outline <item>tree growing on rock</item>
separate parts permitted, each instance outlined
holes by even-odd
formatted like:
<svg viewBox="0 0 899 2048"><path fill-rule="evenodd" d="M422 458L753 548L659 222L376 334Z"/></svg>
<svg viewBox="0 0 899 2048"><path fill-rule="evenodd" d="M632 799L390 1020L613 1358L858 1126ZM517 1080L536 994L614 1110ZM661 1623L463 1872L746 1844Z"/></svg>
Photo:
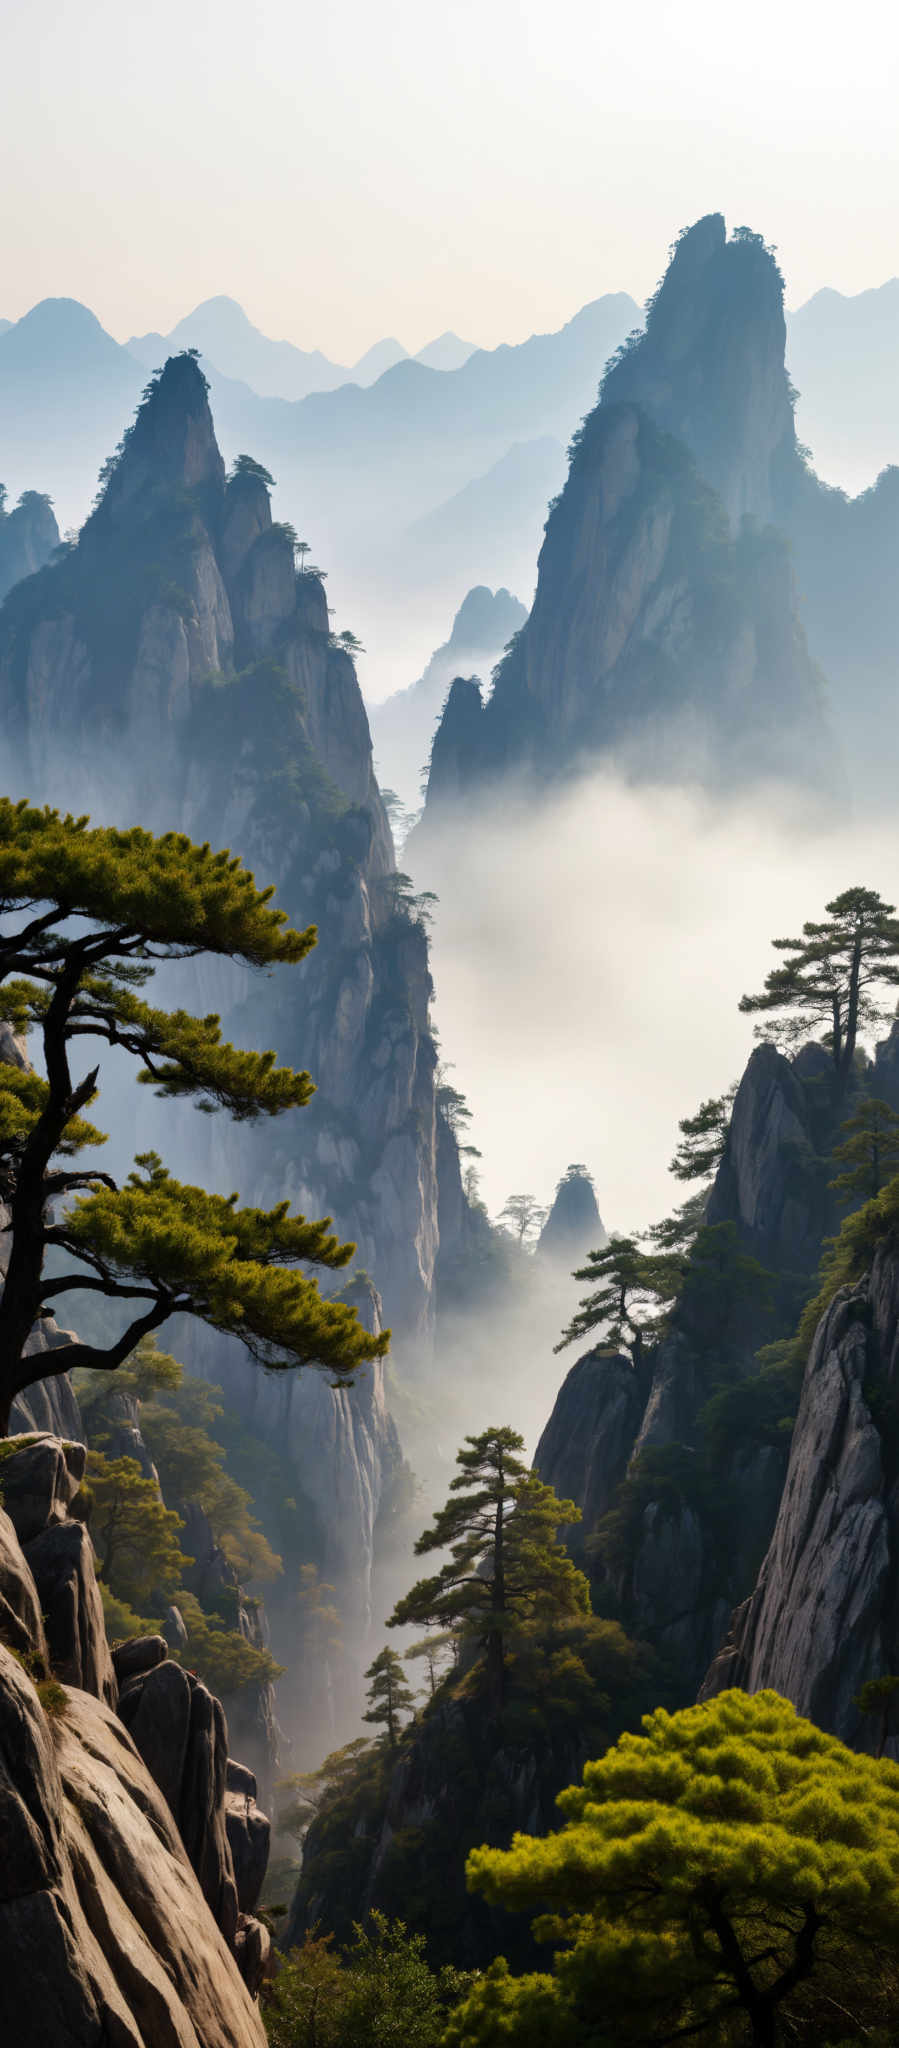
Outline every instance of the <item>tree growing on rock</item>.
<svg viewBox="0 0 899 2048"><path fill-rule="evenodd" d="M877 1025L887 1015L886 992L899 986L899 927L894 906L883 901L878 893L855 886L827 903L825 920L805 922L800 939L782 938L771 942L787 958L768 973L762 993L742 996L739 1010L748 1013L765 1013L778 1017L777 1034L787 1046L799 1046L812 1031L819 1031L831 1055L839 1089L844 1089L852 1072L859 1035ZM757 1036L769 1035L765 1026L758 1026Z"/></svg>
<svg viewBox="0 0 899 2048"><path fill-rule="evenodd" d="M451 1483L450 1498L415 1545L416 1556L447 1549L450 1558L434 1576L420 1581L397 1604L387 1625L413 1624L462 1631L485 1652L488 1691L494 1708L502 1707L505 1691L506 1643L517 1627L539 1615L558 1617L589 1612L589 1586L557 1539L559 1528L580 1521L580 1513L572 1501L562 1501L530 1471L520 1456L524 1446L522 1437L505 1425L466 1438L456 1457L460 1470Z"/></svg>
<svg viewBox="0 0 899 2048"><path fill-rule="evenodd" d="M856 1195L864 1202L878 1195L886 1183L899 1172L899 1116L884 1102L873 1096L862 1101L858 1109L841 1126L842 1142L833 1150L833 1163L844 1169L829 1183L830 1187L841 1194Z"/></svg>
<svg viewBox="0 0 899 2048"><path fill-rule="evenodd" d="M505 1220L519 1245L523 1245L526 1239L531 1238L539 1231L546 1217L546 1209L540 1206L533 1195L526 1193L508 1197L500 1213L500 1222Z"/></svg>
<svg viewBox="0 0 899 2048"><path fill-rule="evenodd" d="M180 835L89 828L88 821L0 798L0 1014L20 1033L33 1029L41 1039L44 1073L5 1064L0 1068L0 1192L9 1209L9 1256L0 1310L0 1432L6 1433L13 1397L34 1381L64 1367L61 1351L24 1356L29 1332L59 1296L85 1290L124 1304L122 1331L107 1345L84 1345L79 1358L86 1369L116 1370L144 1336L181 1311L242 1340L251 1356L269 1368L314 1363L343 1376L386 1349L386 1338L369 1336L348 1305L322 1298L315 1279L295 1269L303 1263L334 1270L346 1265L354 1249L330 1233L330 1222L290 1215L287 1201L265 1211L175 1181L154 1153L142 1155L123 1186L94 1165L70 1165L73 1155L105 1138L82 1114L97 1094L98 1065L72 1071L83 1038L124 1051L139 1063L137 1078L164 1096L247 1121L304 1106L314 1090L308 1074L276 1066L274 1053L247 1052L223 1042L218 1018L152 1007L140 993L157 965L213 954L260 970L300 962L315 942L315 930L294 931L238 860ZM44 1263L51 1246L56 1257L52 1274Z"/></svg>
<svg viewBox="0 0 899 2048"><path fill-rule="evenodd" d="M89 1527L97 1555L97 1577L117 1598L140 1611L154 1594L171 1598L192 1560L181 1552L177 1533L185 1526L181 1516L165 1507L155 1481L144 1477L137 1461L127 1456L109 1459L102 1452L91 1451L86 1462L90 1505Z"/></svg>
<svg viewBox="0 0 899 2048"><path fill-rule="evenodd" d="M365 1674L370 1683L367 1695L370 1704L363 1716L365 1721L383 1727L385 1745L391 1754L396 1749L403 1724L403 1716L414 1711L414 1695L407 1684L402 1662L398 1654L389 1645L381 1651Z"/></svg>
<svg viewBox="0 0 899 2048"><path fill-rule="evenodd" d="M724 1152L737 1086L735 1082L720 1096L704 1100L693 1115L680 1120L679 1127L681 1137L669 1169L676 1178L684 1182L699 1180L707 1181L714 1176Z"/></svg>
<svg viewBox="0 0 899 2048"><path fill-rule="evenodd" d="M778 1694L732 1691L673 1715L660 1709L644 1718L642 1735L626 1734L558 1802L566 1821L560 1832L541 1838L517 1835L510 1851L480 1848L468 1860L468 1883L496 1906L539 1913L534 1932L557 1946L553 1973L514 1978L502 1962L478 1981L444 2036L445 2048L524 2048L621 2048L621 2044L752 2042L753 2048L891 2038L874 2030L891 2019L899 1927L899 1766L856 1754L800 1717Z"/></svg>
<svg viewBox="0 0 899 2048"><path fill-rule="evenodd" d="M590 1283L592 1292L585 1297L554 1350L558 1351L599 1329L609 1349L628 1351L636 1373L644 1371L646 1347L662 1333L667 1311L678 1295L685 1263L677 1253L661 1250L644 1251L633 1237L616 1236L604 1247L589 1254L589 1263L576 1271L574 1277Z"/></svg>

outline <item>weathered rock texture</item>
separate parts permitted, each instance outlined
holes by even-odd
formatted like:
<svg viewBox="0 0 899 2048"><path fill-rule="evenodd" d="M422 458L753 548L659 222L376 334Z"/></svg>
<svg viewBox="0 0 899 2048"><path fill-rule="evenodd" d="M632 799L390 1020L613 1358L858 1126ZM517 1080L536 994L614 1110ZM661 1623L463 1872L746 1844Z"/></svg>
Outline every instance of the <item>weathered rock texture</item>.
<svg viewBox="0 0 899 2048"><path fill-rule="evenodd" d="M488 677L510 640L527 618L526 608L504 587L494 592L481 584L469 590L454 619L449 640L435 651L418 681L369 708L369 718L381 786L395 790L410 809L418 809L422 767L428 760L435 724L452 681L458 675L473 672Z"/></svg>
<svg viewBox="0 0 899 2048"><path fill-rule="evenodd" d="M581 1510L582 1522L565 1532L566 1548L580 1559L587 1539L613 1502L617 1490L626 1475L644 1413L645 1397L629 1359L596 1349L579 1358L566 1377L536 1451L535 1468L561 1499L572 1499Z"/></svg>
<svg viewBox="0 0 899 2048"><path fill-rule="evenodd" d="M60 540L59 532L50 499L39 492L31 491L23 493L14 509L7 512L4 505L4 490L0 485L0 602L15 584L38 571L49 561Z"/></svg>
<svg viewBox="0 0 899 2048"><path fill-rule="evenodd" d="M40 576L18 587L0 613L0 697L6 734L16 733L17 758L7 762L10 786L111 821L182 829L237 850L297 924L317 923L320 943L301 969L269 977L202 963L179 972L176 1000L219 1010L237 1042L277 1047L280 1059L311 1070L318 1089L310 1108L260 1132L199 1117L166 1132L162 1147L173 1168L266 1203L287 1197L306 1213L331 1214L375 1279L397 1341L426 1347L431 1329L438 1236L436 1054L429 1026L430 976L425 928L400 900L387 821L374 776L368 725L351 658L331 634L324 588L318 575L296 573L292 530L273 523L265 472L245 461L226 479L200 370L185 355L166 364L107 471L101 498L73 548ZM398 1458L379 1365L352 1403L309 1373L279 1382L251 1373L237 1347L211 1347L194 1332L187 1360L216 1379L261 1433L296 1457L296 1488L334 1519L337 1500L356 1604L365 1607L374 1525L384 1477Z"/></svg>
<svg viewBox="0 0 899 2048"><path fill-rule="evenodd" d="M554 1199L543 1225L536 1246L537 1255L556 1264L570 1267L583 1261L590 1251L602 1248L609 1239L599 1211L592 1179L586 1171L570 1166L558 1185Z"/></svg>
<svg viewBox="0 0 899 2048"><path fill-rule="evenodd" d="M0 2037L34 2048L102 2048L113 2041L132 2048L263 2048L265 2035L252 1999L268 1954L268 1936L240 1904L226 1825L227 1734L220 1704L168 1658L160 1637L124 1645L112 1667L86 1529L67 1517L83 1468L84 1450L46 1437L9 1449L1 1464L9 1513L0 1513L0 1776L5 1787L3 1880L0 1889ZM77 1599L54 1604L46 1575L77 1548ZM253 1872L241 1875L244 1899L264 1867L265 1817L253 1816ZM122 1706L139 1726L145 1758L114 1711L119 1678L123 1682ZM29 1535L24 1554L15 1530L16 1517ZM60 1684L77 1660L78 1683Z"/></svg>
<svg viewBox="0 0 899 2048"><path fill-rule="evenodd" d="M771 525L777 476L796 437L785 371L782 282L760 239L739 234L728 243L722 217L710 216L681 240L648 317L646 336L612 361L597 406L575 436L567 485L549 513L532 612L497 674L493 695L485 705L473 685L454 684L433 748L428 809L519 766L539 775L572 771L584 755L611 755L642 774L737 784L764 778L825 782L836 772L819 679L799 619L788 547Z"/></svg>
<svg viewBox="0 0 899 2048"><path fill-rule="evenodd" d="M899 1646L897 1478L890 1411L896 1400L899 1353L899 1259L889 1246L876 1254L870 1273L855 1286L839 1290L819 1324L809 1356L777 1522L754 1592L735 1614L730 1638L715 1660L702 1689L705 1697L736 1683L754 1691L770 1686L791 1699L800 1711L856 1747L875 1748L879 1735L875 1717L861 1715L854 1701L866 1680L895 1673Z"/></svg>

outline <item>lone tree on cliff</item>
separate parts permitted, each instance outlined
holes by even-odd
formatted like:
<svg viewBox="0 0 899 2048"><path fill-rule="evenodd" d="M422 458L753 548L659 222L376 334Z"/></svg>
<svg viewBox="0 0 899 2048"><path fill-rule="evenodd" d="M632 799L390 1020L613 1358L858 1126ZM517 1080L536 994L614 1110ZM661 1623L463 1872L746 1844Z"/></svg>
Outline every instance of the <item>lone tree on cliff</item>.
<svg viewBox="0 0 899 2048"><path fill-rule="evenodd" d="M347 1304L323 1299L314 1278L294 1270L299 1262L339 1270L354 1250L330 1234L330 1223L291 1215L286 1201L265 1212L175 1181L154 1153L139 1156L123 1187L93 1165L69 1166L72 1155L105 1139L82 1115L97 1094L98 1066L72 1073L71 1059L85 1038L122 1049L140 1062L137 1078L170 1097L246 1121L305 1105L314 1090L308 1074L276 1066L273 1052L249 1053L222 1041L218 1017L154 1008L139 993L157 965L210 953L261 968L300 961L315 943L315 930L294 931L236 857L193 845L185 835L88 828L88 821L0 798L0 1014L18 1034L35 1028L42 1041L44 1073L0 1064L0 1195L9 1207L9 1256L0 1309L0 1433L7 1432L11 1400L30 1383L64 1367L60 1351L24 1356L29 1332L58 1296L82 1289L130 1305L120 1335L106 1346L84 1345L78 1359L87 1369L117 1369L141 1339L178 1312L242 1339L254 1359L272 1368L314 1363L344 1375L386 1348L385 1337L370 1337ZM45 1254L53 1247L53 1272L45 1271Z"/></svg>
<svg viewBox="0 0 899 2048"><path fill-rule="evenodd" d="M488 1687L494 1707L501 1707L505 1693L505 1642L517 1625L540 1615L562 1616L590 1612L588 1583L556 1538L559 1527L580 1521L580 1512L571 1501L562 1501L522 1461L523 1438L509 1427L494 1427L466 1439L456 1458L461 1471L451 1483L450 1498L415 1545L416 1555L449 1549L450 1559L435 1576L420 1581L397 1604L387 1626L409 1623L462 1630L485 1651Z"/></svg>
<svg viewBox="0 0 899 2048"><path fill-rule="evenodd" d="M370 1705L362 1717L365 1721L382 1727L384 1731L383 1739L390 1753L396 1749L403 1724L402 1716L414 1711L414 1696L407 1682L401 1659L391 1647L384 1647L365 1674L370 1683L367 1695Z"/></svg>
<svg viewBox="0 0 899 2048"><path fill-rule="evenodd" d="M710 1179L716 1173L725 1149L737 1087L735 1082L720 1097L703 1100L695 1114L679 1121L680 1140L669 1170L678 1179L684 1182Z"/></svg>
<svg viewBox="0 0 899 2048"><path fill-rule="evenodd" d="M741 997L740 1011L779 1013L778 1035L789 1047L801 1044L812 1030L824 1026L824 1042L831 1054L839 1087L844 1087L852 1071L859 1034L879 1023L888 1013L883 994L899 985L899 923L894 916L895 906L883 902L877 893L855 886L826 904L826 920L804 923L802 938L772 940L775 949L787 955L783 965L769 971L762 994ZM757 1036L766 1036L765 1026L758 1026Z"/></svg>
<svg viewBox="0 0 899 2048"><path fill-rule="evenodd" d="M590 1253L588 1264L574 1272L574 1278L591 1283L592 1292L585 1297L555 1348L556 1352L596 1330L601 1331L607 1348L629 1351L635 1372L640 1373L644 1367L646 1342L653 1342L662 1332L665 1314L677 1296L684 1275L684 1259L674 1251L643 1251L634 1237L615 1237L604 1247Z"/></svg>

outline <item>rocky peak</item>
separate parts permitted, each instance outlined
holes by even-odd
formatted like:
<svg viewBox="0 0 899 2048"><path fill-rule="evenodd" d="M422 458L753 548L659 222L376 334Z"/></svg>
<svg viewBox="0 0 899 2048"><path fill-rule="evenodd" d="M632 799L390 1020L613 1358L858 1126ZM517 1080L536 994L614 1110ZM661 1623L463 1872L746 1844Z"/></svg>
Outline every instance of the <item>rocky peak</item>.
<svg viewBox="0 0 899 2048"><path fill-rule="evenodd" d="M783 282L772 251L750 230L738 227L728 240L723 215L710 213L687 230L674 245L668 269L647 310L645 333L614 357L602 386L604 403L628 402L642 405L663 428L688 444L703 478L717 491L734 522L747 513L764 522L774 517L779 469L796 447L790 389L785 367L786 332L783 305Z"/></svg>
<svg viewBox="0 0 899 2048"><path fill-rule="evenodd" d="M10 511L5 510L5 488L0 484L0 603L9 590L23 578L36 572L49 561L60 540L59 531L49 496L36 491L26 491L21 495L15 508Z"/></svg>
<svg viewBox="0 0 899 2048"><path fill-rule="evenodd" d="M225 467L217 444L209 405L207 381L191 351L169 358L162 371L152 378L132 426L127 431L108 477L99 509L105 519L119 516L123 508L152 486L181 487L194 491L205 487L218 499L225 489Z"/></svg>
<svg viewBox="0 0 899 2048"><path fill-rule="evenodd" d="M449 640L445 649L438 650L438 655L503 647L523 623L527 617L526 607L503 586L493 592L486 586L478 585L469 590L455 616Z"/></svg>
<svg viewBox="0 0 899 2048"><path fill-rule="evenodd" d="M598 1209L593 1181L586 1168L571 1164L559 1182L554 1199L536 1245L536 1255L567 1267L583 1259L589 1251L600 1248L608 1242L607 1233Z"/></svg>

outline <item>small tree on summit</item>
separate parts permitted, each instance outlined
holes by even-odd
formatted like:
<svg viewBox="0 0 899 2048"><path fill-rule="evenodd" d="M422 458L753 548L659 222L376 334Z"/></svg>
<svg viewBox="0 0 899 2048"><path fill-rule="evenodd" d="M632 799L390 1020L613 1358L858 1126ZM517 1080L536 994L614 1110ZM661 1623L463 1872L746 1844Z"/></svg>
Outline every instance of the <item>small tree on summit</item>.
<svg viewBox="0 0 899 2048"><path fill-rule="evenodd" d="M505 1693L505 1641L518 1624L548 1611L554 1617L590 1611L587 1581L555 1538L560 1527L580 1520L580 1513L571 1501L561 1501L522 1461L523 1439L509 1427L493 1427L476 1436L467 1437L456 1458L461 1471L451 1483L450 1498L415 1545L416 1555L449 1549L450 1559L434 1577L420 1581L397 1603L388 1625L413 1624L461 1629L486 1652L487 1681L493 1707L501 1707Z"/></svg>
<svg viewBox="0 0 899 2048"><path fill-rule="evenodd" d="M859 1034L879 1023L888 1013L882 993L899 985L899 927L894 906L884 902L877 893L856 886L827 903L825 921L804 923L801 939L774 939L774 948L788 956L782 965L769 971L762 994L741 997L740 1011L779 1014L778 1034L789 1047L801 1044L811 1030L824 1026L824 1042L830 1052L839 1086L844 1088L852 1071ZM765 1026L758 1026L757 1036L766 1036Z"/></svg>
<svg viewBox="0 0 899 2048"><path fill-rule="evenodd" d="M184 835L88 828L88 822L0 798L0 1014L19 1032L39 1032L45 1073L0 1064L0 1192L9 1209L9 1257L0 1308L0 1433L6 1433L14 1395L65 1364L61 1350L24 1355L31 1329L59 1296L83 1290L132 1306L118 1337L106 1345L83 1345L78 1360L86 1369L115 1370L143 1337L180 1312L240 1338L255 1360L273 1368L312 1362L344 1375L386 1348L385 1337L370 1337L347 1304L322 1298L314 1279L293 1270L301 1261L332 1270L346 1266L353 1249L330 1234L330 1223L291 1215L286 1201L265 1212L175 1181L155 1154L141 1155L123 1187L93 1165L70 1166L72 1155L105 1139L82 1115L96 1094L99 1068L73 1075L71 1057L84 1037L125 1051L140 1062L138 1078L164 1096L249 1121L305 1105L314 1089L308 1074L276 1066L274 1053L246 1052L222 1041L218 1017L152 1007L139 993L157 965L209 953L260 968L299 962L315 942L315 930L294 931L237 858L194 845ZM52 1273L44 1269L50 1247L56 1256Z"/></svg>

